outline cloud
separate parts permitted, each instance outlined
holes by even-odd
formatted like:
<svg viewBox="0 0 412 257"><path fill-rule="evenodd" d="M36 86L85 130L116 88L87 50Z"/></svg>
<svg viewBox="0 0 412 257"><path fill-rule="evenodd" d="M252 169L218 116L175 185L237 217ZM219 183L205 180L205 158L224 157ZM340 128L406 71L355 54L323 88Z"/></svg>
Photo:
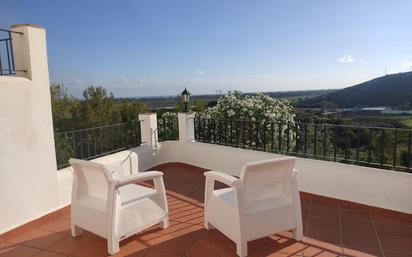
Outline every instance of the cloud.
<svg viewBox="0 0 412 257"><path fill-rule="evenodd" d="M204 75L204 74L203 70L199 69L195 72L200 76Z"/></svg>
<svg viewBox="0 0 412 257"><path fill-rule="evenodd" d="M347 55L342 57L336 60L339 62L342 63L350 63L354 62L354 60L351 55Z"/></svg>
<svg viewBox="0 0 412 257"><path fill-rule="evenodd" d="M406 69L412 69L412 61L406 61L402 63L401 64L401 68Z"/></svg>
<svg viewBox="0 0 412 257"><path fill-rule="evenodd" d="M360 63L365 64L367 62L365 60L361 59L359 59L359 61Z"/></svg>

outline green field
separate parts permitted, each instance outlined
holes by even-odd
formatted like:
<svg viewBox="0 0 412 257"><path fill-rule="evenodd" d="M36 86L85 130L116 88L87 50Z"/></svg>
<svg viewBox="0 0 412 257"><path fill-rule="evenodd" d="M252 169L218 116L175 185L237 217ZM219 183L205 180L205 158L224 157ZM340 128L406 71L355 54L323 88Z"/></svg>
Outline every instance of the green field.
<svg viewBox="0 0 412 257"><path fill-rule="evenodd" d="M410 119L403 119L402 122L404 124L407 126L412 128L412 118L408 118Z"/></svg>

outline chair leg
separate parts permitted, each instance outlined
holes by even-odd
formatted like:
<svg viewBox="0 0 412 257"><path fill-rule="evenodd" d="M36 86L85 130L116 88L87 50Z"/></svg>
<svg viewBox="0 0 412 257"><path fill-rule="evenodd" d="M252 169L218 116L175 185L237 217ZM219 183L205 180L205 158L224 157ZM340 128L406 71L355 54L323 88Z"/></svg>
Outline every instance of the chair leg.
<svg viewBox="0 0 412 257"><path fill-rule="evenodd" d="M302 226L298 226L297 228L293 230L293 236L296 241L301 241L303 238L303 231Z"/></svg>
<svg viewBox="0 0 412 257"><path fill-rule="evenodd" d="M119 246L119 239L115 237L110 238L107 240L108 244L108 253L111 255L113 255L120 251Z"/></svg>
<svg viewBox="0 0 412 257"><path fill-rule="evenodd" d="M71 233L73 237L76 237L82 234L82 229L79 227L73 224L71 226Z"/></svg>
<svg viewBox="0 0 412 257"><path fill-rule="evenodd" d="M247 241L242 240L241 242L237 242L236 245L236 251L238 256L241 257L246 257L248 252Z"/></svg>
<svg viewBox="0 0 412 257"><path fill-rule="evenodd" d="M160 227L163 229L165 229L169 227L169 218L167 215L162 221L160 224Z"/></svg>

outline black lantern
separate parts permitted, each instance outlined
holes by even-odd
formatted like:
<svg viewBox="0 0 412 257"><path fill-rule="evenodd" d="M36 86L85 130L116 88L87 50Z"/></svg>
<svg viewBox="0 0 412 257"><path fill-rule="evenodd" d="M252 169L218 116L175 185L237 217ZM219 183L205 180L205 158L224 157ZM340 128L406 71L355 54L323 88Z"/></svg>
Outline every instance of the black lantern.
<svg viewBox="0 0 412 257"><path fill-rule="evenodd" d="M190 98L190 92L188 92L186 88L185 88L183 92L181 93L182 99L184 106L184 110L182 111L187 112L188 112L188 105Z"/></svg>

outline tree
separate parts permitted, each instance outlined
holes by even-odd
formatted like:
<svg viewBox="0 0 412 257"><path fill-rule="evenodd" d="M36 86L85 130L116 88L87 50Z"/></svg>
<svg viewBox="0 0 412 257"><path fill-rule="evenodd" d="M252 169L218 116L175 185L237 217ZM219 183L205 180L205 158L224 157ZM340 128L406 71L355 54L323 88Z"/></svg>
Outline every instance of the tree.
<svg viewBox="0 0 412 257"><path fill-rule="evenodd" d="M73 128L73 118L76 113L78 108L80 104L79 100L74 97L67 94L67 88L61 83L55 82L50 86L51 98L52 109L54 128L55 132L65 131Z"/></svg>

